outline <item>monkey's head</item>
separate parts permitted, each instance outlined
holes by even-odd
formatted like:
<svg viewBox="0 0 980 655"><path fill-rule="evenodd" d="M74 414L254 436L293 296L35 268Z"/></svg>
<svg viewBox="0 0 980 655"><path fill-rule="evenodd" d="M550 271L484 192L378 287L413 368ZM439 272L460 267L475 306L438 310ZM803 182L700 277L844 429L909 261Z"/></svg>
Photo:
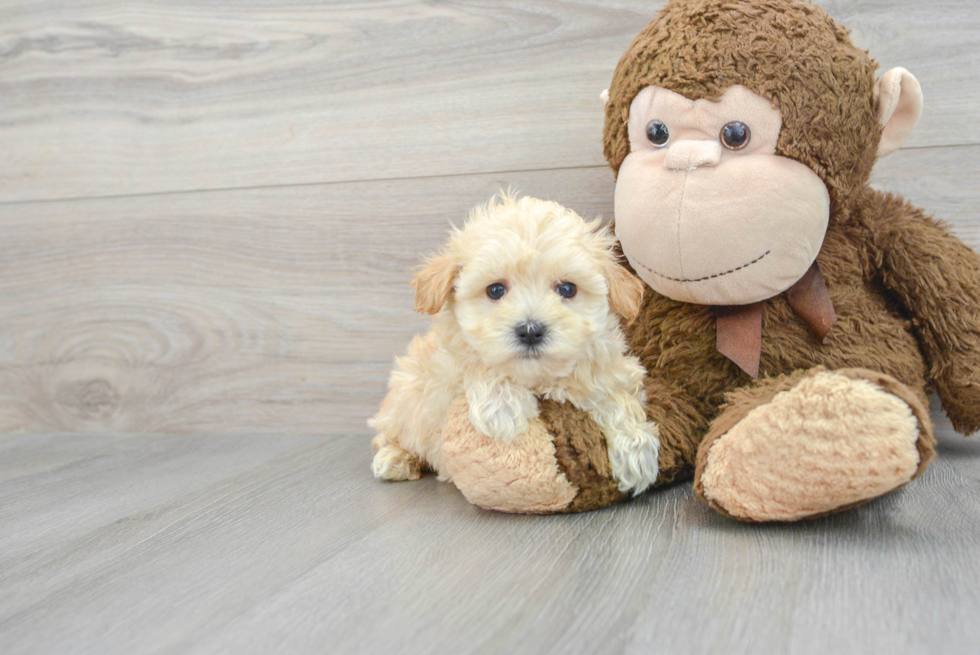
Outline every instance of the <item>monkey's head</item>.
<svg viewBox="0 0 980 655"><path fill-rule="evenodd" d="M633 42L618 65L607 95L604 152L617 177L615 200L616 231L631 267L657 292L680 301L719 305L747 304L779 295L803 276L817 257L829 224L846 220L858 191L867 184L875 159L896 150L912 131L921 113L921 91L915 78L904 69L893 69L875 81L876 63L849 41L847 30L836 25L821 9L800 0L672 0Z"/></svg>

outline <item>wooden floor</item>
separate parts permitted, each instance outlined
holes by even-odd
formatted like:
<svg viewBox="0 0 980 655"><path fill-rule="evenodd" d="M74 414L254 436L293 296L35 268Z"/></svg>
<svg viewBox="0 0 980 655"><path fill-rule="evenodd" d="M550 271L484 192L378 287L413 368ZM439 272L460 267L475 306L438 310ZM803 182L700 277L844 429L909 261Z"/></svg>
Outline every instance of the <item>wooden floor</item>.
<svg viewBox="0 0 980 655"><path fill-rule="evenodd" d="M721 518L694 501L686 484L607 510L574 517L515 517L477 511L452 488L429 478L415 484L380 484L369 475L366 419L380 400L390 362L425 322L413 314L406 273L474 205L507 185L565 203L585 215L611 215L613 181L601 155L602 92L620 55L661 3L651 0L478 2L189 0L0 2L0 653L406 652L719 653L980 653L980 443L955 436L938 409L940 459L919 482L870 506L802 526L744 526ZM906 147L879 164L873 181L945 218L968 243L980 250L980 5L970 0L826 0L822 3L885 68L904 66L920 77L926 100L924 119Z"/></svg>
<svg viewBox="0 0 980 655"><path fill-rule="evenodd" d="M807 524L747 526L726 520L696 501L686 483L618 507L576 516L529 517L493 514L470 506L454 488L429 477L418 483L378 484L367 474L369 459L363 436L125 435L22 436L0 441L0 651L10 653L637 653L976 653L979 642L980 440L962 441L945 426L939 461L914 485L859 510Z"/></svg>

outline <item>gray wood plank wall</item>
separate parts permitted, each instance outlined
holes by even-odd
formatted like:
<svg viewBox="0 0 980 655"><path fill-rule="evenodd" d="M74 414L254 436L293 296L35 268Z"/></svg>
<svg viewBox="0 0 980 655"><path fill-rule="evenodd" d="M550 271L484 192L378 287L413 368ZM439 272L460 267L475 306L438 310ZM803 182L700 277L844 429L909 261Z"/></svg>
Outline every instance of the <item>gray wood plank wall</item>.
<svg viewBox="0 0 980 655"><path fill-rule="evenodd" d="M601 156L601 92L626 45L660 5L656 2L369 2L365 3L155 2L133 5L85 0L41 3L0 2L0 359L0 432L90 431L344 434L363 430L363 421L380 399L391 358L425 322L412 313L406 271L440 242L450 221L461 221L468 208L508 185L562 202L587 215L611 215L612 177ZM978 219L980 14L974 2L861 1L823 3L886 68L902 64L920 76L926 99L924 118L906 148L879 165L875 183L905 195L952 223L970 244L980 246Z"/></svg>

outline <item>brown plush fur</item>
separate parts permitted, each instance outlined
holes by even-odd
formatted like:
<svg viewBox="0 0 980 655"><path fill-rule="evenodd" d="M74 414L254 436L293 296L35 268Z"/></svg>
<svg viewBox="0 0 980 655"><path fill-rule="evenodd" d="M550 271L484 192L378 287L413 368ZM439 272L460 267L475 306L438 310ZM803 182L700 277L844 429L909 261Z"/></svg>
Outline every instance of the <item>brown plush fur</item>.
<svg viewBox="0 0 980 655"><path fill-rule="evenodd" d="M980 256L950 234L947 228L896 196L871 190L868 181L881 133L874 90L875 65L819 7L791 0L686 0L670 2L655 21L638 35L616 69L606 109L605 154L615 172L629 152L626 121L632 99L644 86L659 85L693 99L717 100L729 86L739 84L770 99L784 117L777 153L805 163L825 181L832 199L830 226L818 260L839 318L825 346L818 343L781 295L765 302L759 387L747 387L752 380L715 349L715 321L709 307L676 302L647 288L642 309L627 331L634 352L648 368L647 390L650 419L661 425L660 485L692 476L698 445L730 393L761 387L772 393L776 376L798 376L818 365L833 370L858 367L885 374L903 383L915 397L908 399L918 415L927 404L926 385L935 388L956 429L968 434L980 428ZM930 437L922 439L920 472L932 457Z"/></svg>
<svg viewBox="0 0 980 655"><path fill-rule="evenodd" d="M619 491L618 486L612 475L602 432L585 411L573 408L544 399L540 404L540 419L553 439L558 466L572 485L578 489L577 495L563 511L568 512L580 512L607 506L628 498L628 494Z"/></svg>

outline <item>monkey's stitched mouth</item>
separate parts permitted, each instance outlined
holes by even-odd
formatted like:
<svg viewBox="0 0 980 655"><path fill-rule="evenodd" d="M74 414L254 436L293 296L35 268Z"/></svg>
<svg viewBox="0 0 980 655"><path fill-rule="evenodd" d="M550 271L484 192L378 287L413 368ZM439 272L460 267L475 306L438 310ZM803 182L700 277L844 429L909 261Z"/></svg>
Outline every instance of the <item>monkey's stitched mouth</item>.
<svg viewBox="0 0 980 655"><path fill-rule="evenodd" d="M770 249L750 262L723 272L695 279L684 279L671 277L660 273L650 268L641 262L637 261L639 265L651 273L657 276L671 281L687 283L705 281L711 279L718 278L738 271L746 268L760 261L772 252Z"/></svg>

